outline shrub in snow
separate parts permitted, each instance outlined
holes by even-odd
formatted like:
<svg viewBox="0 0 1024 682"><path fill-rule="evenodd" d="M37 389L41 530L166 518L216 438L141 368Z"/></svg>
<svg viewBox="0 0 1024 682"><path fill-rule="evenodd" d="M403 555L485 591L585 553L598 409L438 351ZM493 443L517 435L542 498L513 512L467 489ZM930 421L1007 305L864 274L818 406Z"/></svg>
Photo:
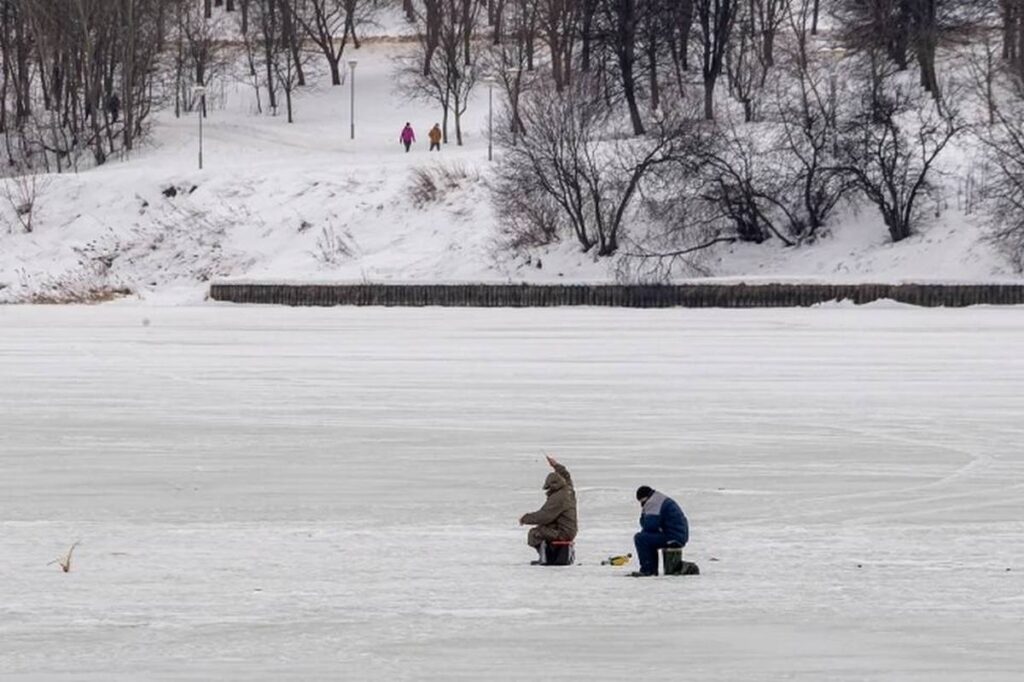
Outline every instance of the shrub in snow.
<svg viewBox="0 0 1024 682"><path fill-rule="evenodd" d="M693 172L699 149L710 141L705 128L681 101L665 109L673 114L658 116L644 135L634 137L603 98L600 82L581 75L574 83L559 91L551 84L542 84L522 97L519 113L527 134L513 143L511 131L499 133L505 148L496 169L497 178L491 186L493 202L505 231L526 241L542 241L550 235L572 235L586 253L595 247L597 256L610 256L618 250L625 226L635 215L634 201L645 187L679 174ZM529 202L540 204L534 211L523 211Z"/></svg>
<svg viewBox="0 0 1024 682"><path fill-rule="evenodd" d="M334 266L352 257L354 253L353 245L354 241L352 235L346 230L342 235L338 235L332 224L321 228L321 232L316 241L316 249L313 253L314 258L323 265Z"/></svg>
<svg viewBox="0 0 1024 682"><path fill-rule="evenodd" d="M440 201L450 193L480 181L479 173L463 164L455 163L450 164L443 163L432 166L417 167L412 171L409 194L414 204L419 207L432 203Z"/></svg>
<svg viewBox="0 0 1024 682"><path fill-rule="evenodd" d="M773 236L790 246L794 243L784 232L797 232L798 216L791 210L795 175L783 172L787 154L776 146L775 130L770 127L760 126L739 128L729 123L717 125L716 143L706 145L700 154L699 175L700 181L695 190L701 198L713 206L721 221L730 226L739 240L760 243Z"/></svg>
<svg viewBox="0 0 1024 682"><path fill-rule="evenodd" d="M13 176L4 180L2 195L11 209L13 216L13 220L9 225L9 230L13 232L16 227L26 233L31 233L33 229L33 221L37 207L38 198L47 185L46 179L33 171Z"/></svg>
<svg viewBox="0 0 1024 682"><path fill-rule="evenodd" d="M863 196L879 210L893 241L898 242L912 235L920 217L922 200L936 190L930 176L937 158L953 139L967 127L956 106L958 95L947 89L946 100L936 100L918 86L899 82L890 76L864 83L856 109L845 122L839 149L839 170L849 177Z"/></svg>
<svg viewBox="0 0 1024 682"><path fill-rule="evenodd" d="M977 136L985 147L987 159L992 170L983 189L990 226L990 239L1001 248L1018 271L1024 273L1024 89L1011 93L1003 104L993 104L990 109L993 124L978 129Z"/></svg>

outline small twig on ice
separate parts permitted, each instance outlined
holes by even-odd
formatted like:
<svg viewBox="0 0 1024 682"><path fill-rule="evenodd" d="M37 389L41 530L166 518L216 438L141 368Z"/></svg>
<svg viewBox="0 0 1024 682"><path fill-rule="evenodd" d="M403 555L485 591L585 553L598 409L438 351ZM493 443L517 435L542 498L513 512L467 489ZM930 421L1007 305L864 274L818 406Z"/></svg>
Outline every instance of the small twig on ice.
<svg viewBox="0 0 1024 682"><path fill-rule="evenodd" d="M56 563L61 567L62 571L66 573L70 572L72 554L74 550L80 543L79 541L73 544L65 555L48 563L48 566Z"/></svg>

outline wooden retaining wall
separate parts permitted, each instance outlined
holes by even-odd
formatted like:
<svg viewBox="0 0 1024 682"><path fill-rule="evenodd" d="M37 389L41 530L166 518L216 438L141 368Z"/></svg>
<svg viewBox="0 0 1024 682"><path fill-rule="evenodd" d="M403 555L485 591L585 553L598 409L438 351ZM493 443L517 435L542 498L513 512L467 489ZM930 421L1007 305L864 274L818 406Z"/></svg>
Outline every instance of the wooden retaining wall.
<svg viewBox="0 0 1024 682"><path fill-rule="evenodd" d="M238 303L301 306L332 306L339 305L372 306L514 307L603 306L647 308L682 307L713 307L734 308L757 307L800 307L826 302L847 300L860 304L885 299L921 306L1024 305L1024 285L840 284L755 284L599 285L426 284L422 285L396 284L292 284L214 283L209 296L214 300Z"/></svg>

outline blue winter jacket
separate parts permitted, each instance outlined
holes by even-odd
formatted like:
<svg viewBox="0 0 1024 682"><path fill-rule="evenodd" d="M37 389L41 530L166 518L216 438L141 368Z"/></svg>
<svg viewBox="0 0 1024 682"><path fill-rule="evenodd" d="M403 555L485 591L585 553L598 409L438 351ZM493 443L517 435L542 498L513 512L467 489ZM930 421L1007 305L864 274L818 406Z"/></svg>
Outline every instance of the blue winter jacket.
<svg viewBox="0 0 1024 682"><path fill-rule="evenodd" d="M642 531L652 533L664 533L668 542L677 542L684 546L688 541L688 522L679 505L672 499L659 492L655 491L645 503L643 507L640 522Z"/></svg>

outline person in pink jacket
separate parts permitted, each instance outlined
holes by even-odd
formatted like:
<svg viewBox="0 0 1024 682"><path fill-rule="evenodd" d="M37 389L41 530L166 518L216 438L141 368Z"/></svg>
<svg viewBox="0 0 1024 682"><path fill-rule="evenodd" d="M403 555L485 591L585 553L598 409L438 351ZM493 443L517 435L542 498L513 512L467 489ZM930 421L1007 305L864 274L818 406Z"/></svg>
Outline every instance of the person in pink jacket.
<svg viewBox="0 0 1024 682"><path fill-rule="evenodd" d="M400 141L405 147L406 152L409 152L411 144L415 142L415 134L409 122L407 122L400 135Z"/></svg>

